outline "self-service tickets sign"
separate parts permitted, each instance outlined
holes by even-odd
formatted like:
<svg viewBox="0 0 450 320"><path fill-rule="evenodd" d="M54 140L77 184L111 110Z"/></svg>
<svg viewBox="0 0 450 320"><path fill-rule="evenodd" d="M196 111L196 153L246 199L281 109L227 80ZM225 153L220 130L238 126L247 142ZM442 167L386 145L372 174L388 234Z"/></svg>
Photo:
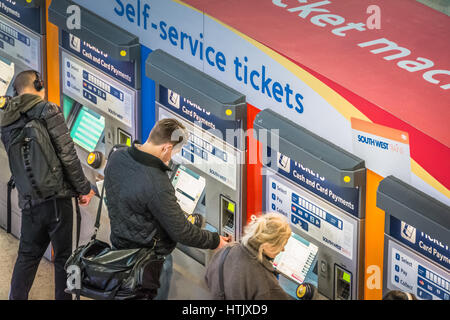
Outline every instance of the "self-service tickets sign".
<svg viewBox="0 0 450 320"><path fill-rule="evenodd" d="M349 152L353 152L351 118L358 118L408 132L411 143L411 184L443 202L448 203L450 172L442 169L450 155L448 127L443 120L449 117L448 75L449 29L448 17L415 1L403 0L377 0L383 16L381 29L370 30L365 24L368 17L367 7L373 3L369 0L351 0L345 1L329 0L281 1L242 0L216 1L188 0L180 1L132 0L76 0L75 2L120 25L139 37L142 44L152 50L161 49L246 95L248 103L259 109L269 108L289 118L314 133ZM411 24L411 15L417 23Z"/></svg>

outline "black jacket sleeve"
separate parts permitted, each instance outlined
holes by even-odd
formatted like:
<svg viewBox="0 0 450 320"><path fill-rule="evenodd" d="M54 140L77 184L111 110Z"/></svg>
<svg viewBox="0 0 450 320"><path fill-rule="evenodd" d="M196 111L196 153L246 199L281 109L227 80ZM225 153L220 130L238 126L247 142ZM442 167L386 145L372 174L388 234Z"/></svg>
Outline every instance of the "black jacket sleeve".
<svg viewBox="0 0 450 320"><path fill-rule="evenodd" d="M156 193L148 204L148 208L153 214L160 224L168 234L173 241L182 243L183 245L204 249L216 249L220 243L220 239L218 233L203 230L192 224L187 220L185 215L178 203L173 189L165 188Z"/></svg>
<svg viewBox="0 0 450 320"><path fill-rule="evenodd" d="M48 102L41 115L45 122L51 139L55 149L56 153L61 161L65 178L79 195L85 195L89 193L91 189L90 183L85 176L79 159L76 152L75 146L69 132L63 115L58 106Z"/></svg>

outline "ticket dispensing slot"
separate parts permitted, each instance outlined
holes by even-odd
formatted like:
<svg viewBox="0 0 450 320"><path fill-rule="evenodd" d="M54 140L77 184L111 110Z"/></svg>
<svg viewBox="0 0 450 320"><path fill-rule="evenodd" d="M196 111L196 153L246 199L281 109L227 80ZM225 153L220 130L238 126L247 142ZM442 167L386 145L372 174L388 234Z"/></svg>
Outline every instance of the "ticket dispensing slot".
<svg viewBox="0 0 450 320"><path fill-rule="evenodd" d="M104 172L108 156L114 145L121 144L131 146L133 140L140 136L139 114L140 90L140 45L137 37L81 7L81 29L68 29L67 20L69 16L67 8L75 2L66 0L53 1L49 7L49 21L59 27L59 42L61 103L66 121L83 167L85 174L93 185L103 180ZM88 213L86 223L95 216L98 199L94 199L87 208L82 208L82 214ZM88 236L90 225L81 228ZM109 236L102 237L107 240Z"/></svg>
<svg viewBox="0 0 450 320"><path fill-rule="evenodd" d="M392 290L399 290L411 293L421 300L450 300L450 266L449 259L450 253L449 249L450 241L450 207L392 176L388 176L380 182L377 192L377 206L385 212L384 258L383 273L383 295Z"/></svg>
<svg viewBox="0 0 450 320"><path fill-rule="evenodd" d="M235 227L235 210L236 204L232 201L222 195L221 194L220 199L221 224L222 235L227 236L232 236L234 235Z"/></svg>
<svg viewBox="0 0 450 320"><path fill-rule="evenodd" d="M268 109L259 112L254 121L254 135L263 145L263 168L265 172L263 179L263 212L277 212L285 215L291 224L293 233L283 253L276 257L274 264L276 268L284 277L280 277L280 283L288 293L294 296L297 285L307 281L317 287L319 294L329 299L362 299L364 280L364 258L365 168L363 160L343 150L291 121Z"/></svg>
<svg viewBox="0 0 450 320"><path fill-rule="evenodd" d="M334 265L334 270L335 288L334 295L336 300L351 300L352 298L352 289L351 291L352 285L352 274L338 265Z"/></svg>
<svg viewBox="0 0 450 320"><path fill-rule="evenodd" d="M174 176L172 180L180 206L186 214L197 213L204 217L206 229L219 232L224 235L231 235L233 239L239 240L246 211L245 195L245 138L242 130L246 124L246 107L245 96L181 61L160 50L154 50L149 56L146 62L146 76L155 81L155 92L156 120L167 118L175 118L185 126L190 138L179 153L173 157ZM194 265L191 260L197 261L200 265L195 273L202 274L210 256L210 251L187 247L179 244L177 248L185 254L174 258L175 263L190 268ZM226 139L229 132L235 134L230 139Z"/></svg>
<svg viewBox="0 0 450 320"><path fill-rule="evenodd" d="M6 91L6 96L13 96L14 92L12 84L19 73L26 70L34 70L38 71L42 80L46 81L46 37L45 2L40 0L0 0L0 57L5 66L1 67L12 66L7 72L2 67L0 79L10 81L9 84L5 82L0 83L0 88ZM6 231L19 238L21 231L21 211L17 202L18 197L16 189L12 190L11 199L11 215L7 215L7 185L11 175L9 168L4 168L0 172L0 226L6 228ZM8 163L7 156L4 146L0 142L0 164ZM48 259L51 260L51 251L49 246L44 256ZM13 77L7 76L7 73L13 71ZM0 108L4 101L0 97Z"/></svg>

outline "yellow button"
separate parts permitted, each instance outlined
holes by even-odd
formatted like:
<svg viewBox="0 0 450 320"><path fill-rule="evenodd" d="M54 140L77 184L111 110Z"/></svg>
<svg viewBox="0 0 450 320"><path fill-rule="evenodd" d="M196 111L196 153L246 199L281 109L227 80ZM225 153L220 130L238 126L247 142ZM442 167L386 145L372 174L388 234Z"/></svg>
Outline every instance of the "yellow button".
<svg viewBox="0 0 450 320"><path fill-rule="evenodd" d="M125 50L122 50L120 53L121 56L124 57L128 54L127 53Z"/></svg>
<svg viewBox="0 0 450 320"><path fill-rule="evenodd" d="M303 285L299 285L301 286L298 286L296 294L299 299L303 298L304 294L305 296L306 291L306 287Z"/></svg>
<svg viewBox="0 0 450 320"><path fill-rule="evenodd" d="M91 153L90 153L87 160L88 164L92 164L95 160L96 156L95 158L95 154Z"/></svg>
<svg viewBox="0 0 450 320"><path fill-rule="evenodd" d="M31 0L26 0L27 3L31 3L33 1Z"/></svg>
<svg viewBox="0 0 450 320"><path fill-rule="evenodd" d="M352 179L348 176L345 176L344 178L344 182L349 183L351 180Z"/></svg>
<svg viewBox="0 0 450 320"><path fill-rule="evenodd" d="M195 217L191 215L189 215L187 220L192 224L196 223L195 222Z"/></svg>
<svg viewBox="0 0 450 320"><path fill-rule="evenodd" d="M229 116L233 115L232 114L232 110L231 109L227 109L226 111L226 115Z"/></svg>
<svg viewBox="0 0 450 320"><path fill-rule="evenodd" d="M3 109L5 107L6 103L6 98L4 97L0 97L0 109Z"/></svg>

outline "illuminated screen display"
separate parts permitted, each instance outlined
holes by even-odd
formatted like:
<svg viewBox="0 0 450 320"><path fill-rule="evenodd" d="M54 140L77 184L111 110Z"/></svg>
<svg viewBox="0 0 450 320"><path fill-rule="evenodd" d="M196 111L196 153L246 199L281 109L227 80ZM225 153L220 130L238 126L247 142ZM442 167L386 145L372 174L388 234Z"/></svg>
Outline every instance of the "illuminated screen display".
<svg viewBox="0 0 450 320"><path fill-rule="evenodd" d="M350 274L349 274L345 272L344 271L342 279L347 282L350 283L351 283L351 278Z"/></svg>
<svg viewBox="0 0 450 320"><path fill-rule="evenodd" d="M188 215L193 213L202 194L205 188L206 184L205 178L197 174L191 170L181 165L177 170L173 178L172 183L175 189L175 193L179 204L183 211Z"/></svg>
<svg viewBox="0 0 450 320"><path fill-rule="evenodd" d="M74 142L83 148L90 152L94 151L102 134L105 127L105 118L102 116L91 110L86 107L82 107L78 114L77 118L72 127L71 132L71 136Z"/></svg>
<svg viewBox="0 0 450 320"><path fill-rule="evenodd" d="M67 121L68 118L72 109L74 104L74 100L69 97L65 95L63 95L63 112L65 120Z"/></svg>

